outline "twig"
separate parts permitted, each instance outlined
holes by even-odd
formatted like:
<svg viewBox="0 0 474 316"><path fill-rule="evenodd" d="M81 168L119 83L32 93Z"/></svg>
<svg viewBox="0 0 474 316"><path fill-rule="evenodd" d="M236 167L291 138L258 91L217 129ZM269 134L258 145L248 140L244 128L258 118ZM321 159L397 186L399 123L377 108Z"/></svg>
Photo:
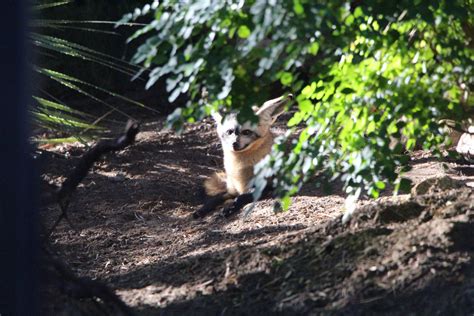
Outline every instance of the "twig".
<svg viewBox="0 0 474 316"><path fill-rule="evenodd" d="M79 184L86 176L93 165L102 155L112 151L117 151L123 149L133 143L139 131L139 123L132 120L128 120L123 134L112 140L102 140L90 149L82 156L73 170L62 184L57 194L57 201L61 209L61 213L48 234L50 236L61 220L64 219L68 220L67 211L72 193L74 192Z"/></svg>

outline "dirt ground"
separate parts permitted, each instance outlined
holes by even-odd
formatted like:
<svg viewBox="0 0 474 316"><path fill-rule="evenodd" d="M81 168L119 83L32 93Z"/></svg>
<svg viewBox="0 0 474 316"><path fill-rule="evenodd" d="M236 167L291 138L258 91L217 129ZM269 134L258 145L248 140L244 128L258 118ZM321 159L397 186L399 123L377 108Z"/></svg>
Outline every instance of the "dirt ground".
<svg viewBox="0 0 474 316"><path fill-rule="evenodd" d="M274 214L272 210L273 200L259 201L251 214L224 218L217 212L203 219L195 220L191 215L202 203L201 186L205 177L222 168L221 150L211 120L188 126L182 136L162 130L160 121L144 123L134 145L100 160L79 187L70 205L70 217L73 229L64 220L50 237L53 248L75 273L105 282L139 315L253 315L334 314L367 315L376 314L403 315L407 314L434 315L439 314L474 315L474 191L468 186L446 190L430 189L427 195L416 196L382 197L376 201L364 200L349 223L341 224L344 196L336 186L331 195L309 185L294 199L289 212ZM416 182L435 176L448 175L471 186L474 179L474 166L439 161L422 151L412 154L413 170L407 175ZM48 149L55 154L44 155L42 177L53 184L59 184L83 152L82 148L64 146ZM44 315L78 315L95 314L85 307L86 300L74 300L63 291L45 290ZM42 208L42 225L50 228L60 212L52 205ZM69 152L68 159L60 157Z"/></svg>

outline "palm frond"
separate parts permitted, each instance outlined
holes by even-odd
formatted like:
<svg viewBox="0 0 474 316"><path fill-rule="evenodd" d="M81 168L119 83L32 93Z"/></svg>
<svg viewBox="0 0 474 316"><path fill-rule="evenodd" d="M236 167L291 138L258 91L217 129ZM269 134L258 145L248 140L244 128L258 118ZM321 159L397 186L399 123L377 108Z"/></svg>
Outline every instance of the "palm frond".
<svg viewBox="0 0 474 316"><path fill-rule="evenodd" d="M72 0L66 0L62 1L54 2L50 3L34 5L32 6L32 10L37 11L60 6L68 4L74 1Z"/></svg>
<svg viewBox="0 0 474 316"><path fill-rule="evenodd" d="M105 122L114 125L123 125L123 121L116 120L108 118L107 117L114 112L112 111L114 110L109 110L109 112L105 113L105 114L98 118L94 115L79 111L83 117L86 117L90 119L95 120L94 122ZM64 107L69 108L70 111L78 111L71 108L62 102L56 97L47 91L42 88L37 89L40 93L51 100L47 100L47 101L56 103ZM53 100L55 101L50 101Z"/></svg>
<svg viewBox="0 0 474 316"><path fill-rule="evenodd" d="M55 37L32 32L30 35L33 44L37 47L43 48L61 54L90 61L128 75L133 75L137 69L134 65L122 60L96 51L79 44L73 43L63 39Z"/></svg>
<svg viewBox="0 0 474 316"><path fill-rule="evenodd" d="M118 26L116 21L107 21L87 20L55 20L41 19L43 22L51 24L88 24L113 25L114 27ZM119 25L134 26L145 26L149 24L143 23L130 22L128 23L121 24ZM36 21L32 21L37 25L38 25Z"/></svg>
<svg viewBox="0 0 474 316"><path fill-rule="evenodd" d="M84 144L85 143L93 139L93 137L88 136L84 137L72 136L71 137L67 137L49 138L40 138L42 137L36 138L31 139L34 143L43 144L47 143L48 144L58 144L71 143L75 143L79 142Z"/></svg>
<svg viewBox="0 0 474 316"><path fill-rule="evenodd" d="M100 90L107 91L92 84L87 83L83 81L73 77L53 70L42 68L34 67L35 71L59 83L64 86L81 94L90 98L95 101L107 106L108 107L128 118L133 118L132 116L114 106L91 94L86 91L78 85L76 83L82 84L88 86L94 87ZM137 102L132 100L133 103L141 104Z"/></svg>
<svg viewBox="0 0 474 316"><path fill-rule="evenodd" d="M45 128L54 130L67 137L59 137L55 139L60 142L72 139L81 141L84 137L103 136L110 132L110 124L123 123L109 118L111 114L118 113L127 118L133 118L126 111L96 96L105 94L125 102L130 105L147 109L154 112L158 111L143 104L85 80L70 75L62 71L54 70L53 67L42 65L54 59L64 58L66 56L93 63L126 75L131 78L138 72L148 71L128 61L101 52L88 47L58 36L62 32L68 30L76 30L89 33L100 33L117 36L118 32L95 27L101 25L117 26L115 21L51 19L35 18L29 23L34 31L29 34L30 41L35 48L36 53L44 58L39 59L42 64L32 66L33 70L45 78L58 83L62 86L88 98L108 108L105 114L94 115L72 108L42 88L37 89L42 96L34 96L30 111L37 125ZM31 7L35 12L64 5L71 3L74 0L59 0L49 3L42 3ZM128 26L144 26L140 23L127 23Z"/></svg>

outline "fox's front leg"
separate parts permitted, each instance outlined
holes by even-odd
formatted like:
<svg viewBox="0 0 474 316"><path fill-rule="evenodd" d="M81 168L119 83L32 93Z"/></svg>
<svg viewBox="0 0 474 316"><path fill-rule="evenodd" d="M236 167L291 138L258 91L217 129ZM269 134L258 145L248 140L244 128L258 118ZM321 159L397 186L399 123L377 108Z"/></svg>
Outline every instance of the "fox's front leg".
<svg viewBox="0 0 474 316"><path fill-rule="evenodd" d="M224 208L222 212L222 214L226 217L228 217L235 213L240 211L244 206L254 201L254 198L252 193L245 193L236 197L231 205Z"/></svg>
<svg viewBox="0 0 474 316"><path fill-rule="evenodd" d="M250 203L254 202L253 192L248 192L250 193L244 193L236 197L231 205L224 208L222 212L222 214L226 217L228 217L235 213L240 211L243 207ZM273 189L271 185L267 185L263 191L261 196L259 200L270 197L272 195Z"/></svg>
<svg viewBox="0 0 474 316"><path fill-rule="evenodd" d="M200 209L193 213L193 217L197 219L205 216L214 210L219 206L225 202L229 198L228 194L224 193L221 193L214 196L212 196L208 197L204 204Z"/></svg>

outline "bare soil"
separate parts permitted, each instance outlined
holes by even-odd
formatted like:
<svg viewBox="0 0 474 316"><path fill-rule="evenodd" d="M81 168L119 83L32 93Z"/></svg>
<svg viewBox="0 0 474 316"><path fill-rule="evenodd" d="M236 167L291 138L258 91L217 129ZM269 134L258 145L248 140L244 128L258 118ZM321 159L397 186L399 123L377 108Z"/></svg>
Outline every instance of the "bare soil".
<svg viewBox="0 0 474 316"><path fill-rule="evenodd" d="M50 239L54 249L78 275L91 277L106 283L139 315L244 315L343 314L360 315L383 314L398 315L410 313L422 315L443 314L474 315L474 193L472 187L440 191L435 189L422 196L381 197L377 201L364 200L348 224L341 224L344 196L336 185L330 194L310 184L295 198L289 212L273 214L273 200L260 201L249 215L240 214L231 218L223 218L218 211L204 219L194 220L191 215L202 203L201 186L205 177L222 168L221 150L211 120L188 126L181 136L161 129L162 123L158 121L144 124L135 144L120 152L106 156L97 164L79 187L71 203L69 213L73 228L63 221L54 232ZM438 161L425 152L419 151L412 154L413 170L407 175L416 182L435 176L448 175L465 183L474 182L474 166ZM42 177L54 184L60 184L84 148L63 146L48 149L62 155L69 152L68 160L55 155L44 157ZM45 286L44 315L94 314L84 306L91 303L86 300L75 300L64 293ZM50 228L60 212L53 204L42 209L42 226Z"/></svg>

